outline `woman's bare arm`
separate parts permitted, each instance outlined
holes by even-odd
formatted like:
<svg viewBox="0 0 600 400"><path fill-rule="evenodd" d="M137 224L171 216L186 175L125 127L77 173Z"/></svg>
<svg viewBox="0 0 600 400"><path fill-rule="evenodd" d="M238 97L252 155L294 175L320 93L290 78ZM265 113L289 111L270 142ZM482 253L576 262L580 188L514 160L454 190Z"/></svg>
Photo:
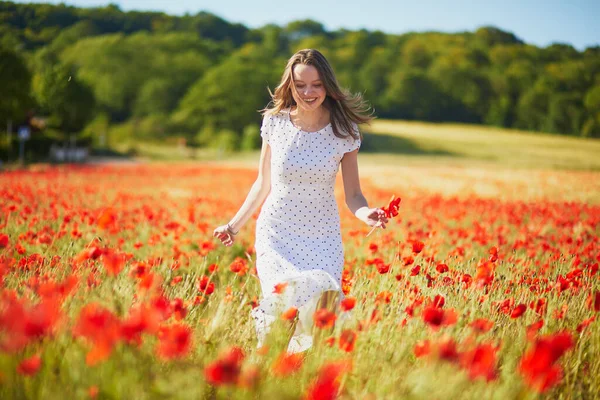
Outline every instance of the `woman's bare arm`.
<svg viewBox="0 0 600 400"><path fill-rule="evenodd" d="M367 201L362 192L360 183L357 156L358 149L344 154L341 162L343 182L345 195L345 200L346 204L352 213L358 218L371 226L379 225L385 228L385 224L388 220L381 208L369 208Z"/></svg>
<svg viewBox="0 0 600 400"><path fill-rule="evenodd" d="M258 172L258 176L256 180L253 184L244 202L238 211L228 224L217 227L213 232L213 236L218 238L225 246L231 246L234 241L234 236L244 225L247 221L264 201L270 192L271 188L270 172L271 156L271 149L267 142L263 141L260 158Z"/></svg>
<svg viewBox="0 0 600 400"><path fill-rule="evenodd" d="M245 200L240 208L233 218L230 221L230 225L235 232L239 231L262 204L270 192L271 186L270 172L271 156L271 152L270 145L263 140L258 171L258 176L256 180L253 184Z"/></svg>

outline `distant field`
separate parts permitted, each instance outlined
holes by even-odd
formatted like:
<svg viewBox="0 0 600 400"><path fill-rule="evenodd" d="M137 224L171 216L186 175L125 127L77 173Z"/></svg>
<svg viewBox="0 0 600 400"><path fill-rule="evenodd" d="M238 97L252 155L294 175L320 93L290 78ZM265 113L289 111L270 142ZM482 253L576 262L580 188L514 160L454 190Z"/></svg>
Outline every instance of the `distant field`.
<svg viewBox="0 0 600 400"><path fill-rule="evenodd" d="M383 153L407 156L405 161L447 163L454 165L463 165L467 163L487 164L514 167L589 170L600 170L600 140L586 139L473 125L457 124L436 124L432 123L384 120L376 120L369 126L364 126L363 130L366 134L362 149L364 153Z"/></svg>
<svg viewBox="0 0 600 400"><path fill-rule="evenodd" d="M419 190L451 196L466 197L472 195L489 198L530 200L551 199L557 201L580 201L592 204L600 204L600 141L471 125L449 124L438 124L419 122L376 120L371 125L363 127L364 139L359 155L360 175L380 187L397 187L407 191ZM258 152L251 152L211 158L221 164L256 168L258 161Z"/></svg>
<svg viewBox="0 0 600 400"><path fill-rule="evenodd" d="M362 129L365 135L361 150L361 159L368 164L412 165L437 166L441 165L463 167L493 167L581 170L600 171L600 140L588 139L497 128L480 125L418 122L376 119L370 126L364 125ZM153 160L174 161L187 159L206 160L252 161L256 159L254 152L230 154L224 154L208 149L189 150L165 144L135 143L135 149L141 157ZM124 152L131 148L131 143L122 143L116 150Z"/></svg>
<svg viewBox="0 0 600 400"><path fill-rule="evenodd" d="M419 190L451 196L465 197L472 195L489 198L530 200L551 199L557 201L579 201L591 204L600 204L600 140L594 140L495 128L486 126L381 120L375 120L370 126L363 126L364 140L360 151L359 160L361 177L380 187L397 187L407 191ZM162 144L138 143L136 148L141 158L146 160L207 162L238 167L257 168L259 155L257 151L227 154L207 149L182 149Z"/></svg>

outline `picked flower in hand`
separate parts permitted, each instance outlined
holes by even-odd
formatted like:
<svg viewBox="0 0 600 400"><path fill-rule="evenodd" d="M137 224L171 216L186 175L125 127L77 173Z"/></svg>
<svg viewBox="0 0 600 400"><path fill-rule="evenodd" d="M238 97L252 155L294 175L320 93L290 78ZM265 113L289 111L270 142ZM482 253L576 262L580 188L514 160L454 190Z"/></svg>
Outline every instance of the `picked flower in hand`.
<svg viewBox="0 0 600 400"><path fill-rule="evenodd" d="M401 199L400 197L396 198L395 199L395 195L393 195L388 205L381 208L385 214L386 219L387 218L391 218L397 216L399 212L398 212ZM381 226L381 224L376 224L367 235L367 237L379 226Z"/></svg>

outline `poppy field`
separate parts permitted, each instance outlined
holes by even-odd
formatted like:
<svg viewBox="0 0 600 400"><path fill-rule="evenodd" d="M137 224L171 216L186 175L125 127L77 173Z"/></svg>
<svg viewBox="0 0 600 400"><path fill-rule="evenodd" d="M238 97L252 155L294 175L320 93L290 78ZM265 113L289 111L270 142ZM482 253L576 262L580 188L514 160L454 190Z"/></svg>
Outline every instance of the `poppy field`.
<svg viewBox="0 0 600 400"><path fill-rule="evenodd" d="M365 166L361 186L371 208L389 206L392 217L387 229L374 231L351 215L344 203L340 176L336 189L346 253L342 285L346 298L337 314L321 308L315 315L316 345L304 354L286 354L288 329L296 314L293 308L282 313L264 347L257 348L251 310L261 298L254 262L254 218L242 229L232 247L223 246L211 236L214 228L227 222L237 211L257 175L253 168L205 163L144 164L83 166L39 166L0 174L0 397L4 399L96 398L251 399L547 399L598 398L600 391L600 227L599 174L593 172L524 170L506 175L458 168L432 169L416 166L393 168Z"/></svg>

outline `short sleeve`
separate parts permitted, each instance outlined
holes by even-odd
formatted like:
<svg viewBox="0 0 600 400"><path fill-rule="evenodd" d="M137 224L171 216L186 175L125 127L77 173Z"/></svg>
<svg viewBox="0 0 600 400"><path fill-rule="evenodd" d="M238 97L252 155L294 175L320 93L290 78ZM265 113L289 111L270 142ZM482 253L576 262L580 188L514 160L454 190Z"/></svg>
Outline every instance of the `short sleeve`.
<svg viewBox="0 0 600 400"><path fill-rule="evenodd" d="M357 140L352 137L348 137L345 144L344 149L344 153L351 152L360 148L361 144L360 134L358 128L358 127L354 122L352 125L354 129L354 133L358 135L358 136Z"/></svg>
<svg viewBox="0 0 600 400"><path fill-rule="evenodd" d="M266 143L270 144L271 134L273 126L273 117L270 115L266 115L263 117L262 124L260 130L260 134L263 139Z"/></svg>

